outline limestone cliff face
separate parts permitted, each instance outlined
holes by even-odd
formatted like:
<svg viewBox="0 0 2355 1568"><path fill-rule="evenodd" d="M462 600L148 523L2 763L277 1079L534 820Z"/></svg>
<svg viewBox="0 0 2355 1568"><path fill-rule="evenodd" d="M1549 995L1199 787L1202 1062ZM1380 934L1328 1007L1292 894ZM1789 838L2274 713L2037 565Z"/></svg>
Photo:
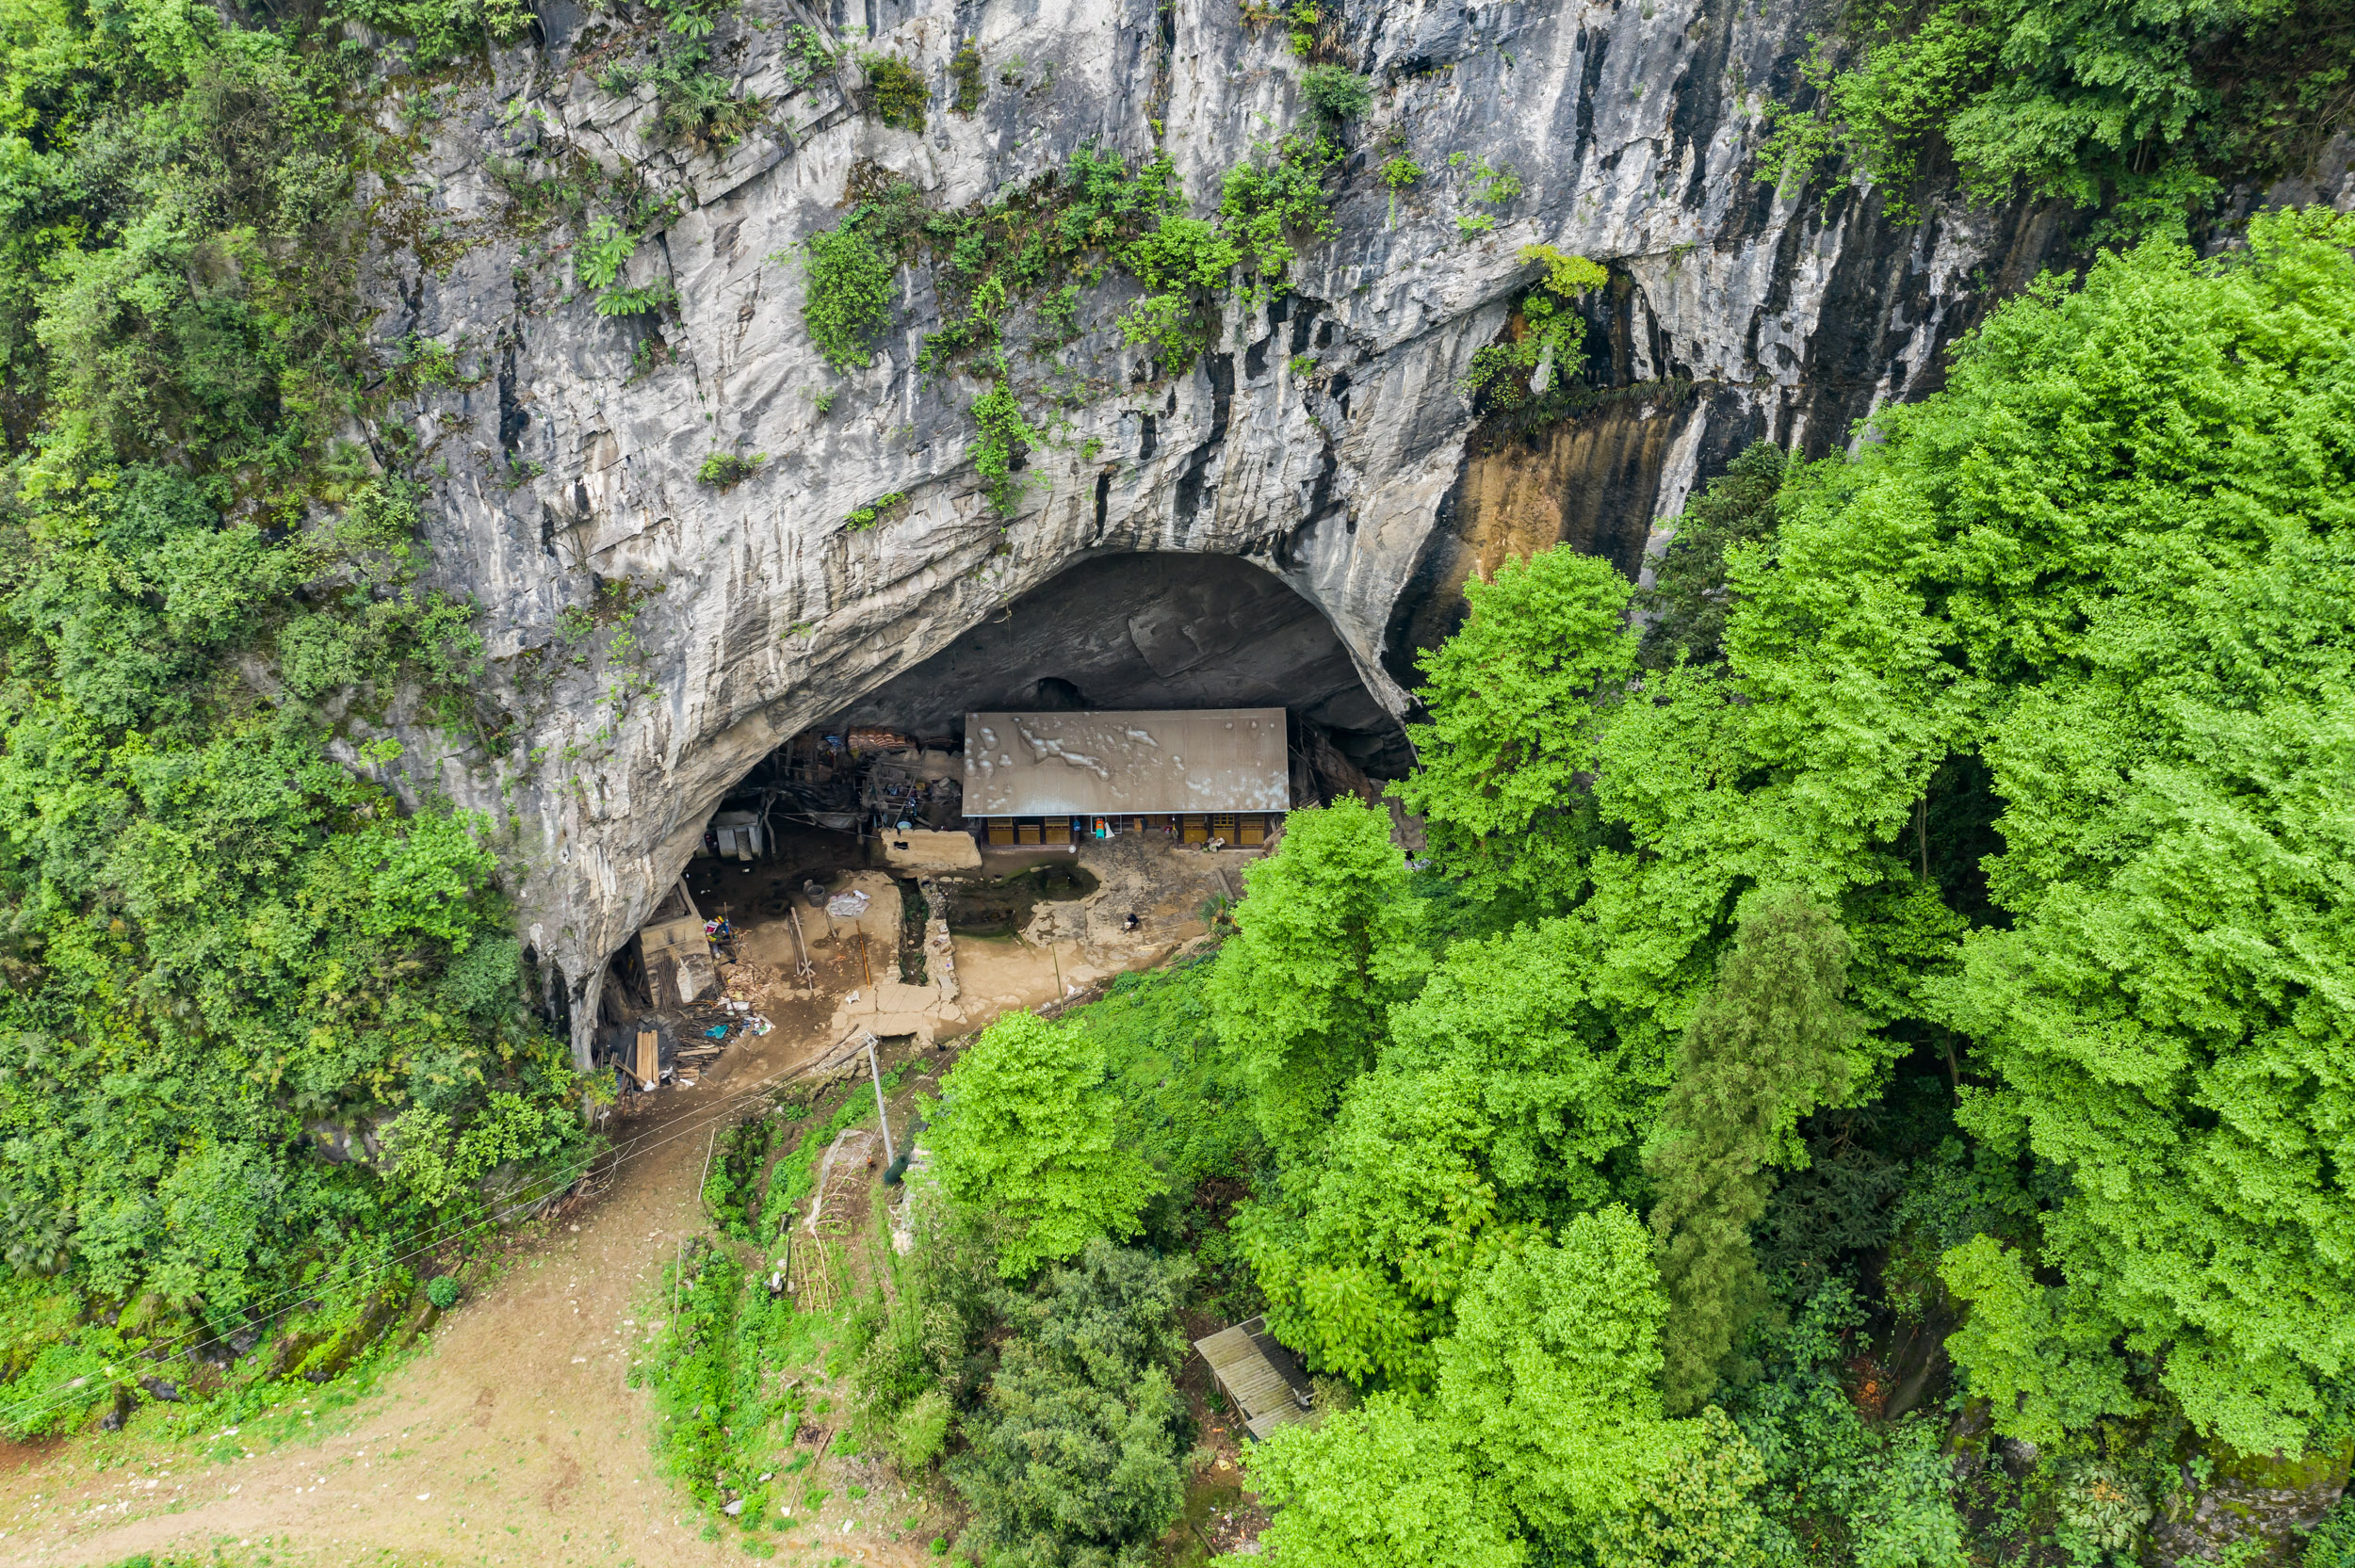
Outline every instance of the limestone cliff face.
<svg viewBox="0 0 2355 1568"><path fill-rule="evenodd" d="M1375 80L1329 241L1305 254L1282 298L1227 306L1220 344L1182 377L1158 380L1109 327L1133 294L1110 282L1085 295L1076 344L1014 368L1035 416L1050 376L1080 390L1011 520L987 506L972 466L974 380L924 381L912 362L937 321L927 271L904 272L894 324L870 369L836 378L809 343L793 246L839 220L847 184L864 164L906 176L944 208L1032 179L1089 141L1134 159L1165 148L1199 211L1212 206L1225 170L1305 112L1283 26L1248 26L1231 0L871 0L820 16L783 0L746 0L710 40L742 94L766 102L767 125L722 154L679 154L656 144L652 96L601 91L596 68L650 21L544 0L539 37L439 97L413 170L382 188L382 334L454 346L463 378L416 405L436 571L485 606L486 695L515 719L503 758L413 730L404 788L434 788L512 824L531 942L560 981L583 1041L603 966L690 853L714 801L768 747L890 679L1082 557L1124 550L1227 553L1272 571L1327 615L1371 692L1401 711L1413 651L1449 629L1463 577L1508 550L1564 538L1635 569L1693 485L1759 434L1823 451L1877 401L1917 395L1982 303L2057 255L2058 222L2038 212L1937 206L1900 227L1869 197L1783 197L1753 176L1766 95L1789 92L1815 15L1724 0L1349 1L1325 47ZM1525 432L1481 428L1455 382L1535 276L1517 252L1539 240L1607 264L1615 283L1591 299L1589 378L1621 392L1572 425ZM594 166L674 196L680 215L639 248L625 281L669 280L678 303L661 317L603 318L574 281L566 225L531 233L499 182ZM934 91L924 131L892 130L861 111L855 66L797 81L795 22L917 61ZM1503 206L1478 206L1451 154L1517 170L1523 189ZM1392 202L1373 175L1393 128L1429 177ZM950 111L952 59L971 40L988 89L969 118ZM766 454L751 477L725 491L697 481L710 453ZM846 529L847 513L894 492L908 498L873 530ZM1496 229L1467 241L1455 218L1486 210Z"/></svg>

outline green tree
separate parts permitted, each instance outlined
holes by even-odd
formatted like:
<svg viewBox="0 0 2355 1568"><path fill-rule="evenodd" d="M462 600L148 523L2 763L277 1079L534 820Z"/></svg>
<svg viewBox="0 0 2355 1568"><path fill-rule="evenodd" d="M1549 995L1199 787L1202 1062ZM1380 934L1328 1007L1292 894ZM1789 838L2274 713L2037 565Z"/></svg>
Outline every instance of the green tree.
<svg viewBox="0 0 2355 1568"><path fill-rule="evenodd" d="M1718 1367L1762 1292L1748 1231L1764 1214L1776 1167L1804 1167L1808 1156L1795 1131L1800 1119L1819 1106L1842 1104L1861 1083L1858 1021L1841 1003L1851 945L1829 911L1802 894L1756 894L1745 902L1736 941L1688 1027L1646 1166L1658 1194L1649 1219L1660 1246L1661 1270L1673 1307L1665 1338L1665 1392L1671 1409L1696 1409L1714 1388Z"/></svg>
<svg viewBox="0 0 2355 1568"><path fill-rule="evenodd" d="M450 755L496 752L509 721L481 691L473 606L426 587L418 457L392 406L437 399L462 373L443 345L370 342L359 285L363 252L396 255L406 241L365 223L351 174L371 154L372 53L311 22L259 26L260 14L148 3L95 11L37 0L0 23L0 347L8 383L7 516L0 518L0 1172L11 1268L49 1277L58 1320L0 1325L0 1368L25 1374L0 1405L60 1414L58 1382L110 1402L128 1350L54 1378L37 1368L59 1343L122 1344L93 1307L146 1296L149 1320L235 1326L263 1303L317 1302L272 1318L319 1353L407 1285L385 1242L415 1226L469 1214L495 1165L552 1177L585 1142L567 1051L526 1010L527 973L490 821L440 804L404 808L386 716L448 732ZM418 36L410 60L513 34L529 13L503 3L331 9ZM409 1160L392 1168L319 1159L315 1134L399 1121ZM337 437L356 419L383 438L371 454ZM186 1364L138 1362L186 1387Z"/></svg>
<svg viewBox="0 0 2355 1568"><path fill-rule="evenodd" d="M1764 1465L1747 1439L1723 1412L1711 1405L1697 1423L1682 1424L1674 1456L1665 1466L1642 1476L1632 1505L1611 1516L1600 1530L1595 1556L1601 1568L1750 1568L1766 1560L1764 1520L1756 1496L1765 1479Z"/></svg>
<svg viewBox="0 0 2355 1568"><path fill-rule="evenodd" d="M1503 1246L1476 1273L1458 1303L1456 1332L1439 1345L1438 1409L1480 1455L1496 1486L1522 1520L1542 1536L1579 1541L1631 1506L1639 1480L1665 1468L1675 1452L1675 1432L1661 1414L1662 1323L1668 1311L1644 1226L1625 1206L1615 1204L1573 1219L1554 1238L1534 1237L1524 1246Z"/></svg>
<svg viewBox="0 0 2355 1568"><path fill-rule="evenodd" d="M1481 1156L1497 1126L1481 1106L1478 1082L1467 1072L1401 1073L1384 1067L1351 1083L1328 1140L1282 1174L1280 1188L1238 1208L1233 1229L1266 1301L1270 1330L1315 1366L1361 1380L1378 1375L1400 1387L1428 1388L1437 1373L1432 1341L1444 1333L1480 1244L1499 1217L1498 1194Z"/></svg>
<svg viewBox="0 0 2355 1568"><path fill-rule="evenodd" d="M1134 1235L1139 1212L1158 1184L1144 1158L1117 1140L1115 1107L1102 1090L1108 1070L1102 1046L1078 1029L1019 1010L999 1015L942 1081L942 1103L929 1134L940 1188L958 1203L991 1215L1000 1227L999 1270L1007 1278L1026 1277L1047 1262L1075 1256L1096 1237Z"/></svg>
<svg viewBox="0 0 2355 1568"><path fill-rule="evenodd" d="M1725 472L1689 501L1676 522L1675 534L1656 563L1654 585L1636 593L1636 607L1651 616L1639 647L1641 663L1649 670L1664 669L1681 657L1697 664L1718 664L1724 659L1723 634L1730 603L1726 575L1729 551L1772 539L1776 504L1787 461L1781 447L1761 439L1745 447Z"/></svg>
<svg viewBox="0 0 2355 1568"><path fill-rule="evenodd" d="M1502 564L1492 580L1466 583L1469 618L1456 634L1420 660L1430 685L1417 691L1433 719L1410 728L1419 768L1392 791L1425 820L1436 858L1479 894L1559 909L1579 896L1592 824L1580 777L1596 768L1598 730L1634 671L1638 634L1625 623L1631 587L1607 561L1558 546Z"/></svg>
<svg viewBox="0 0 2355 1568"><path fill-rule="evenodd" d="M1982 1235L1944 1254L1939 1274L1955 1299L1970 1306L1966 1322L1948 1338L1948 1351L1966 1371L1971 1392L1987 1400L1995 1431L2048 1449L2056 1448L2103 1417L2137 1414L2139 1405L2127 1385L2125 1360L2114 1349L2121 1327L2085 1288L2038 1285L2020 1253Z"/></svg>
<svg viewBox="0 0 2355 1568"><path fill-rule="evenodd" d="M945 1466L947 1477L976 1515L961 1544L1008 1568L1138 1568L1156 1560L1155 1545L1176 1517L1184 1495L1183 1448L1190 1426L1171 1376L1185 1349L1175 1320L1184 1275L1145 1252L1116 1248L1100 1237L1088 1243L1076 1266L1051 1269L1035 1294L1004 1301L1010 1337L981 1409L962 1423L970 1447Z"/></svg>
<svg viewBox="0 0 2355 1568"><path fill-rule="evenodd" d="M1288 1568L1515 1568L1530 1556L1506 1504L1478 1479L1471 1457L1408 1396L1377 1393L1357 1408L1334 1412L1319 1427L1285 1426L1246 1452L1245 1465L1253 1485L1275 1515L1260 1538L1272 1561Z"/></svg>
<svg viewBox="0 0 2355 1568"><path fill-rule="evenodd" d="M1585 997L1589 930L1559 919L1454 946L1417 997L1392 1010L1378 1066L1345 1089L1328 1138L1238 1211L1236 1231L1266 1299L1274 1331L1318 1366L1420 1388L1437 1376L1430 1342L1443 1332L1484 1237L1500 1225L1542 1223L1606 1203L1615 1191L1605 1167L1639 1141L1667 1075L1663 1059L1632 1059Z"/></svg>
<svg viewBox="0 0 2355 1568"><path fill-rule="evenodd" d="M2208 259L2155 241L2097 260L2079 286L2054 279L1998 311L1964 348L1939 396L1879 413L1854 455L1787 474L1772 548L1732 551L1724 670L1669 669L1612 714L1598 747L1591 890L1574 916L1594 927L1587 996L1623 1036L1681 1027L1715 958L1724 912L1746 885L1803 885L1850 917L1857 969L1881 978L1853 998L1873 1057L1903 1049L1904 1029L1947 1028L1976 1082L1958 1110L1963 1128L2001 1158L2032 1155L2056 1175L2034 1237L2038 1260L2113 1317L2170 1398L2204 1431L2255 1451L2296 1446L2355 1354L2355 1301L2343 1268L2350 1194L2335 1130L2355 1117L2355 1083L2336 1068L2355 1042L2349 897L2324 869L2355 858L2336 800L2355 703L2355 588L2337 551L2351 459L2340 444L2355 285L2346 218L2291 212L2251 220L2247 250ZM1990 850L1971 857L1984 890L1923 884L1920 805L1951 757L1984 769ZM1957 946L1940 933L1940 908L1980 910L1986 924Z"/></svg>
<svg viewBox="0 0 2355 1568"><path fill-rule="evenodd" d="M1596 929L1575 919L1551 918L1484 938L1457 940L1413 999L1392 1010L1382 1066L1396 1073L1459 1075L1474 1091L1487 1124L1481 1145L1486 1169L1524 1217L1535 1218L1599 1206L1615 1195L1605 1165L1642 1140L1668 1079L1666 1054L1645 1053L1596 1004L1589 986L1597 966Z"/></svg>
<svg viewBox="0 0 2355 1568"><path fill-rule="evenodd" d="M1253 1483L1279 1511L1266 1538L1277 1562L1352 1568L1430 1561L1499 1563L1528 1560L1531 1537L1574 1554L1600 1544L1643 1495L1658 1495L1704 1433L1698 1423L1666 1421L1659 1405L1660 1326L1665 1309L1644 1225L1622 1205L1576 1216L1554 1237L1534 1229L1491 1244L1468 1278L1456 1306L1455 1329L1434 1343L1438 1370L1433 1394L1378 1393L1356 1409L1334 1413L1319 1428L1285 1427L1245 1457Z"/></svg>
<svg viewBox="0 0 2355 1568"><path fill-rule="evenodd" d="M1346 796L1330 806L1291 812L1278 850L1244 870L1246 897L1237 913L1238 935L1223 947L1210 990L1214 1026L1249 1091L1251 1111L1270 1143L1290 1154L1305 1150L1323 1135L1343 1086L1372 1064L1389 1004L1401 994L1418 961L1404 855L1391 842L1387 813Z"/></svg>

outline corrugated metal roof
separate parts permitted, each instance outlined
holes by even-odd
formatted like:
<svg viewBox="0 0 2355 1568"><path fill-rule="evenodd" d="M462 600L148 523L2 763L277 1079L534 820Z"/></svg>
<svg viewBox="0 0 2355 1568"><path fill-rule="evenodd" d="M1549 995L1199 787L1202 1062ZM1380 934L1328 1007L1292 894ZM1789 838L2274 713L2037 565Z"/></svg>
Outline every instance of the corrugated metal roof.
<svg viewBox="0 0 2355 1568"><path fill-rule="evenodd" d="M968 816L1286 811L1291 806L1285 709L1259 708L1178 711L1115 711L968 714L966 719L965 812Z"/></svg>

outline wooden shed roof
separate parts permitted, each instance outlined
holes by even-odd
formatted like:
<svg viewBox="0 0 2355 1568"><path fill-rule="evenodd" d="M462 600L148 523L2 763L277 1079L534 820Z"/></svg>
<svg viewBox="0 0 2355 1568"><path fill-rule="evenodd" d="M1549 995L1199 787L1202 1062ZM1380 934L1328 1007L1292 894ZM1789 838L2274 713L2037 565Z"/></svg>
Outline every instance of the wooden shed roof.
<svg viewBox="0 0 2355 1568"><path fill-rule="evenodd" d="M1258 1317L1194 1343L1224 1390L1244 1414L1248 1429L1255 1438L1265 1438L1275 1427L1306 1419L1309 1413L1311 1383L1291 1352L1267 1334L1263 1317Z"/></svg>

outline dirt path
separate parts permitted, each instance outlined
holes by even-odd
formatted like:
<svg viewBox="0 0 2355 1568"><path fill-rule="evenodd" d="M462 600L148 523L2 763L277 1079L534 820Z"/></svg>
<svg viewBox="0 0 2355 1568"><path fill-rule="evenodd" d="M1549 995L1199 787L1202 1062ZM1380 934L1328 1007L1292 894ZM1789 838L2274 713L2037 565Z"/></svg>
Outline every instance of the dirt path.
<svg viewBox="0 0 2355 1568"><path fill-rule="evenodd" d="M179 1552L235 1564L609 1564L625 1568L745 1561L739 1531L713 1532L655 1463L650 1397L626 1385L629 1367L661 1326L661 1272L685 1237L712 1231L698 1200L710 1133L731 1126L746 1103L869 1020L841 994L861 984L838 961L808 1004L771 1008L777 1031L732 1049L692 1089L665 1091L660 1109L623 1123L614 1140L626 1156L609 1190L577 1218L515 1246L508 1271L463 1302L365 1399L309 1417L284 1413L270 1424L296 1432L274 1447L250 1432L238 1443L215 1425L181 1440L129 1433L0 1448L0 1564L111 1564L139 1553ZM1062 904L1069 927L996 942L957 941L956 963L968 981L961 1026L975 1029L1000 1010L1057 999L1073 982L1150 964L1202 928L1189 918L1217 873L1215 858L1116 845L1102 854L1111 886L1083 910ZM936 1524L923 1504L860 1462L825 1461L814 1479L833 1493L819 1520L762 1535L781 1563L926 1564ZM1132 936L1119 923L1134 908L1147 927Z"/></svg>
<svg viewBox="0 0 2355 1568"><path fill-rule="evenodd" d="M660 1114L627 1123L636 1150L602 1200L519 1253L510 1271L452 1312L423 1347L365 1400L320 1418L309 1433L255 1456L210 1463L197 1442L138 1444L139 1462L94 1473L107 1439L8 1449L0 1479L0 1563L111 1563L139 1552L222 1550L229 1560L289 1563L708 1564L746 1560L736 1530L709 1543L681 1493L655 1468L647 1396L625 1383L630 1365L658 1325L660 1270L685 1237L708 1231L696 1197L710 1128L731 1123L728 1109L815 1051L814 1040L781 1045L781 1030L766 1055L737 1052ZM930 1534L900 1528L921 1510L892 1485L851 1505L837 1487L816 1549L808 1528L769 1535L780 1562L926 1562Z"/></svg>

